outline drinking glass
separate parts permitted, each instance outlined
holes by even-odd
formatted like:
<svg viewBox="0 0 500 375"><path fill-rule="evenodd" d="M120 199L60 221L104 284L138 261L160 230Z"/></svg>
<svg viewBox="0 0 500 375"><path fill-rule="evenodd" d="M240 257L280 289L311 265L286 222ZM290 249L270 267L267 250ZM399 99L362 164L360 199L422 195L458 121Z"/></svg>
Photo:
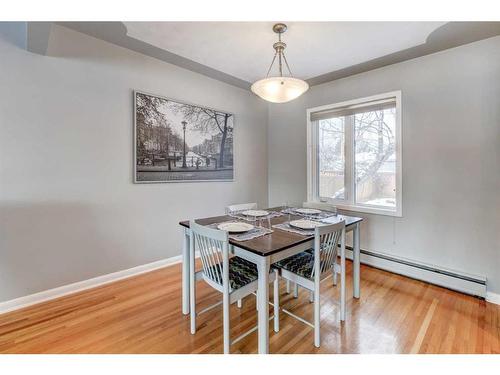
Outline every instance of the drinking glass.
<svg viewBox="0 0 500 375"><path fill-rule="evenodd" d="M288 202L286 201L284 201L282 205L282 211L283 211L287 210L288 206Z"/></svg>
<svg viewBox="0 0 500 375"><path fill-rule="evenodd" d="M291 211L292 207L290 205L288 201L285 201L284 206L283 212L284 210L287 215L287 219L289 223L291 219Z"/></svg>

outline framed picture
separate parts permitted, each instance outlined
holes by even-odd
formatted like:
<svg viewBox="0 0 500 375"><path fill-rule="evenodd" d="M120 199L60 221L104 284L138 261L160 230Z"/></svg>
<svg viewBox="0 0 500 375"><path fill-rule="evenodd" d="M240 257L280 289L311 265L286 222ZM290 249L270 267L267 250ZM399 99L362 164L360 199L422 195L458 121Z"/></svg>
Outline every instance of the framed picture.
<svg viewBox="0 0 500 375"><path fill-rule="evenodd" d="M184 182L201 181L230 181L234 179L233 158L233 141L234 115L230 113L205 107L180 102L159 96L134 90L134 125L135 131L134 144L135 166L134 171L136 183Z"/></svg>

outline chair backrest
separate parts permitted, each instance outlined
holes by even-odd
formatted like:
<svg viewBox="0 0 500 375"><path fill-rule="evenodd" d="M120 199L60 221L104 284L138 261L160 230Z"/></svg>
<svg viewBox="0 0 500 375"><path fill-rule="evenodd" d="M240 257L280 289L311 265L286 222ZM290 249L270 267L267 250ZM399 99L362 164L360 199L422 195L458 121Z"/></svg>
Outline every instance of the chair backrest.
<svg viewBox="0 0 500 375"><path fill-rule="evenodd" d="M336 213L337 211L337 207L334 205L327 203L319 202L321 203L315 202L303 202L303 207L306 208L312 208L319 209L327 211Z"/></svg>
<svg viewBox="0 0 500 375"><path fill-rule="evenodd" d="M312 273L312 277L314 278L316 274L316 268L319 264L320 273L319 271L320 276L327 272L331 271L335 263L338 252L338 248L339 244L345 248L345 221L340 221L340 222L333 224L316 227L315 232L315 240L314 253L315 261Z"/></svg>
<svg viewBox="0 0 500 375"><path fill-rule="evenodd" d="M198 224L193 220L190 221L191 241L191 246L194 246L194 249L199 251L202 265L203 273L205 277L220 285L224 286L229 285L229 247L228 232L210 228Z"/></svg>
<svg viewBox="0 0 500 375"><path fill-rule="evenodd" d="M226 207L226 214L227 214L240 211L256 209L257 207L257 203L245 203L241 204L238 204L230 205Z"/></svg>

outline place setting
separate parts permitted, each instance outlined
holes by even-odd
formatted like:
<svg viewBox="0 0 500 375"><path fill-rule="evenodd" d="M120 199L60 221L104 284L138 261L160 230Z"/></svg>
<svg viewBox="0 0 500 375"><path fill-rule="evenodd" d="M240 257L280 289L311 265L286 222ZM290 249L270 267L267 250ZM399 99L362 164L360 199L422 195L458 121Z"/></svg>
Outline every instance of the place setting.
<svg viewBox="0 0 500 375"><path fill-rule="evenodd" d="M258 209L249 209L247 210L228 212L228 216L239 219L247 221L254 222L266 219L269 220L273 218L282 216L283 213L275 211L262 210Z"/></svg>
<svg viewBox="0 0 500 375"><path fill-rule="evenodd" d="M276 224L271 227L275 228L280 229L285 231L307 236L313 235L315 228L322 225L327 225L320 221L310 220L312 219L301 218L303 219L291 220L287 221L283 223Z"/></svg>
<svg viewBox="0 0 500 375"><path fill-rule="evenodd" d="M208 227L228 232L229 238L238 241L245 241L263 236L272 233L273 231L270 224L270 220L268 217L268 228L262 225L262 220L259 220L257 226L246 222L238 221L227 221L219 223L215 223L207 226Z"/></svg>
<svg viewBox="0 0 500 375"><path fill-rule="evenodd" d="M301 217L312 219L322 219L334 216L336 216L337 212L325 211L319 209L311 208L299 208L289 207L285 205L281 212L285 214L303 216Z"/></svg>
<svg viewBox="0 0 500 375"><path fill-rule="evenodd" d="M319 226L336 223L343 220L342 215L339 215L335 212L321 210L313 208L298 208L290 207L285 203L281 212L288 215L288 219L286 222L273 225L272 227L294 233L306 236L310 236L314 234L315 228ZM302 217L299 219L291 220L292 215Z"/></svg>

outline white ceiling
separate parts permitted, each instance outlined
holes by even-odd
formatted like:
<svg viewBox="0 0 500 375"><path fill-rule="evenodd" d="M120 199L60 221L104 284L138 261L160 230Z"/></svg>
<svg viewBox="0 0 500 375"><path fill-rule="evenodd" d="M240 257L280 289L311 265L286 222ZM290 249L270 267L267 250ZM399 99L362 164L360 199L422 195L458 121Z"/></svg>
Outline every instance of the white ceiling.
<svg viewBox="0 0 500 375"><path fill-rule="evenodd" d="M430 33L446 22L287 22L288 30L283 36L283 41L288 44L285 52L293 74L299 78L307 79L348 67L409 48L425 43L426 39ZM277 39L277 35L272 30L273 22L124 22L127 28L127 35L162 49L249 82L263 78L271 62L274 52L272 45Z"/></svg>

